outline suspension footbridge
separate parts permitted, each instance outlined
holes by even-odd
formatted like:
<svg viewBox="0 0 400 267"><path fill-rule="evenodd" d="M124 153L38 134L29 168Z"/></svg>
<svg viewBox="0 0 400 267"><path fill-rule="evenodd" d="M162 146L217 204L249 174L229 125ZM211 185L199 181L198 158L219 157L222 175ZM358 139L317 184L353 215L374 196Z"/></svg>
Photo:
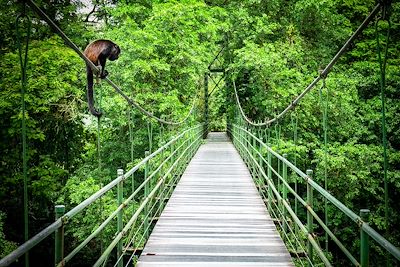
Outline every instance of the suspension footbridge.
<svg viewBox="0 0 400 267"><path fill-rule="evenodd" d="M293 266L288 252L277 231L272 219L269 215L247 168L225 133L209 133L206 143L202 145L187 167L154 229L139 259L137 266L144 267L165 266Z"/></svg>
<svg viewBox="0 0 400 267"><path fill-rule="evenodd" d="M208 110L208 78L213 70L210 65L204 77L204 116L199 120L191 118L196 105L196 100L183 120L176 122L160 118L142 108L108 78L106 80L129 104L150 119L172 127L181 127L172 138L164 141L156 151L146 151L142 160L127 170L119 169L114 179L76 206L65 212L65 206L57 205L55 221L27 240L11 253L0 260L0 266L9 266L24 255L27 263L29 251L42 244L45 239L54 239L54 262L45 264L54 266L79 265L81 257L88 251L94 250L98 255L92 266L138 266L142 267L169 266L332 266L332 246L350 266L368 266L371 243L390 259L387 263L399 264L400 250L367 224L369 210L353 211L337 199L324 187L314 181L312 169L302 170L288 155L280 154L270 143L273 138L265 130L295 108L301 100L320 80L324 81L334 65L377 14L386 10L384 1L380 1L320 74L282 112L263 122L254 122L247 117L241 106L234 79L225 83L236 103L235 112L227 120L227 133L209 133ZM318 201L335 210L348 220L350 227L360 234L356 248L346 248L328 219L325 211L316 209L313 205ZM83 229L91 233L70 245L67 233L71 224L79 228L85 228L81 223L88 209L101 206L105 198L115 197L114 208L101 215L95 229ZM82 53L79 49L33 1L27 0L27 4L73 49L87 62L96 74L99 70ZM141 184L135 184L135 176L140 177ZM324 130L326 136L326 113L324 113ZM384 65L380 67L384 79ZM26 86L26 76L22 84Z"/></svg>

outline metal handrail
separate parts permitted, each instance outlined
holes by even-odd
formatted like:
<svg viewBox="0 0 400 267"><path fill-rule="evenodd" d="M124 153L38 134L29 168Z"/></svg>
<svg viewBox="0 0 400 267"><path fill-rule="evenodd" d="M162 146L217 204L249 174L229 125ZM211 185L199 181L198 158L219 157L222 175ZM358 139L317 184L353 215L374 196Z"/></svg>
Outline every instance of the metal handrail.
<svg viewBox="0 0 400 267"><path fill-rule="evenodd" d="M243 139L238 141L235 135L235 131L230 131L234 137L234 144L236 145L238 144L243 148L238 150L241 152L245 151L250 157L255 166L266 181L279 202L280 203L285 206L285 207L295 222L300 228L306 236L311 245L316 251L321 260L324 262L325 266L332 266L328 259L326 257L313 236L307 229L292 209L286 199L283 198L274 184L271 178L267 176L255 158L251 153L249 149L246 144L244 144L242 140L246 140L249 141L245 138L241 138ZM312 258L309 254L308 257ZM235 124L233 127L237 127Z"/></svg>
<svg viewBox="0 0 400 267"><path fill-rule="evenodd" d="M118 235L114 238L112 242L93 266L96 267L100 266L106 259L115 247L119 241L123 238L130 228L131 228L141 212L156 193L157 191L164 182L166 178L172 171L177 165L185 154L194 143L190 144L192 145L187 146L183 152L179 156L172 165L165 173L164 175L158 182L153 189L141 204L135 213L130 219L129 221ZM199 134L196 138L196 141L200 140L201 136ZM151 177L150 175L147 181L150 181Z"/></svg>
<svg viewBox="0 0 400 267"><path fill-rule="evenodd" d="M149 155L123 175L121 175L99 190L47 227L2 259L0 261L0 267L7 266L17 260L21 256L37 245L47 237L66 225L67 225L69 220L86 208L92 204L102 196L114 188L121 182L134 173L150 161L150 160L159 155L168 148L179 141L185 139L187 135L190 135L187 140L195 136L195 142L190 143L185 141L181 142L188 147L180 154L182 155L187 152L189 148L196 150L200 143L200 138L202 130L202 125L199 124L182 132L164 145ZM105 226L109 222L128 204L139 191L141 189L150 181L153 176L149 176L132 194L129 198L124 201L123 204L119 205L115 211L111 213L107 219L88 237L94 238ZM74 250L72 255L72 251L65 259L70 260L75 254L79 252ZM180 146L175 148L174 153L182 147ZM177 165L177 161L171 166L174 167ZM89 242L86 239L81 245L87 241L86 244ZM164 164L167 160L165 160L160 164ZM166 158L170 159L171 155ZM78 247L82 248L85 246L80 246Z"/></svg>
<svg viewBox="0 0 400 267"><path fill-rule="evenodd" d="M109 215L105 221L90 235L78 246L69 254L63 259L65 263L71 260L87 243L99 234L112 219L116 217L118 213L133 201L135 196L139 193L141 189L143 189L146 184L148 184L155 175L161 168L163 166L170 160L173 155L175 155L177 150L174 150L159 166L158 168L154 170L152 174L146 179L143 182L123 203L119 205L115 211ZM187 138L177 149L183 147L188 140ZM132 168L129 172L130 172L137 167L138 165ZM125 174L124 177L129 177L130 175ZM62 266L61 262L58 266Z"/></svg>
<svg viewBox="0 0 400 267"><path fill-rule="evenodd" d="M249 130L236 124L231 124L232 129L230 129L235 145L242 145L238 150L246 153L249 157L251 161L250 164L258 169L258 174L261 174L271 187L280 202L282 198L268 175L266 175L263 169L252 154L250 150L254 150L258 157L261 157L263 162L267 165L267 169L271 170L291 193L303 204L310 213L318 222L325 231L327 227L322 221L315 212L290 186L283 178L265 159L260 151L259 152L255 146L253 146L251 141L256 142L261 147L291 169L295 173L304 180L304 182L319 193L344 213L348 217L358 225L360 229L373 239L383 248L399 261L400 261L400 250L392 244L370 226L359 216L347 207L307 175L288 160L273 150L259 138ZM360 265L355 259L333 234L330 230L328 233L333 239L354 265ZM289 211L291 213L290 205L286 206L286 201L282 200L284 205ZM296 218L293 219L297 222Z"/></svg>

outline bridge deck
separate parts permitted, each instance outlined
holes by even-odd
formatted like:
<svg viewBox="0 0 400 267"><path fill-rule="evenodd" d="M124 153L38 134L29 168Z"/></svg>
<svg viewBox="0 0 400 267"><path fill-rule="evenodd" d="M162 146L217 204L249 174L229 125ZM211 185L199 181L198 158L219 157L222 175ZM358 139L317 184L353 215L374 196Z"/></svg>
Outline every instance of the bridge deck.
<svg viewBox="0 0 400 267"><path fill-rule="evenodd" d="M201 146L182 177L153 231L141 255L137 267L189 266L293 266L290 256L278 234L274 225L244 163L237 152L224 133L210 133L207 143Z"/></svg>

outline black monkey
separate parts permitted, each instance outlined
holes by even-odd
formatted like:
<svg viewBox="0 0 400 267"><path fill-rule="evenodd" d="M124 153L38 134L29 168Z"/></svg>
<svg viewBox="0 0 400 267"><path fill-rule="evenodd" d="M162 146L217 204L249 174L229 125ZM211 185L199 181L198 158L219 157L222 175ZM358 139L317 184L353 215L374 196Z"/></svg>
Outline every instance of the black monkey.
<svg viewBox="0 0 400 267"><path fill-rule="evenodd" d="M100 39L93 42L88 45L84 51L84 55L92 62L97 66L100 66L100 78L103 79L109 74L105 69L106 60L108 59L112 61L118 59L120 53L120 49L118 45L109 40ZM94 108L93 87L93 72L89 65L86 63L87 75L87 94L89 110L94 116L99 117L103 114Z"/></svg>

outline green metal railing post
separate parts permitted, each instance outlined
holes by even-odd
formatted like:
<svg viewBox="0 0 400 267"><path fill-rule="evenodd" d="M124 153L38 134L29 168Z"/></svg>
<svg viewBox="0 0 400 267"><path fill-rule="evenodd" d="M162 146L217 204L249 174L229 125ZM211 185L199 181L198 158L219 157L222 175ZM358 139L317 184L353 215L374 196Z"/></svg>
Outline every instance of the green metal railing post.
<svg viewBox="0 0 400 267"><path fill-rule="evenodd" d="M241 156L242 147L241 149L240 143L242 139L241 134L240 135L241 131L240 128L236 128L236 130L237 138L236 136L238 147L239 153Z"/></svg>
<svg viewBox="0 0 400 267"><path fill-rule="evenodd" d="M308 180L312 180L312 177L313 171L309 169L309 170L306 171L307 176L307 205L311 208L313 208L313 188ZM313 217L310 211L307 208L307 227L308 235L313 235ZM313 247L310 241L308 240L307 250L308 256L311 262L309 262L309 266L312 266L313 258Z"/></svg>
<svg viewBox="0 0 400 267"><path fill-rule="evenodd" d="M166 186L165 179L162 184L160 186L159 195L158 193L159 208L158 208L156 216L159 217L164 207L164 203L166 196L164 192ZM163 177L164 174L162 173L160 173L159 177ZM160 171L162 172L162 168ZM163 158L162 160L164 160Z"/></svg>
<svg viewBox="0 0 400 267"><path fill-rule="evenodd" d="M267 175L268 179L272 181L272 169L271 171L272 165L272 156L270 151L268 149L267 153L267 157L268 165ZM273 216L272 213L272 189L270 185L268 185L268 211L271 217ZM268 143L268 147L270 147L270 143Z"/></svg>
<svg viewBox="0 0 400 267"><path fill-rule="evenodd" d="M239 139L240 137L240 144L242 144L238 147L240 147L240 153L242 156L243 158L244 143L245 145L244 138L244 133L242 129L240 129L242 128L238 129ZM245 157L244 160L246 160Z"/></svg>
<svg viewBox="0 0 400 267"><path fill-rule="evenodd" d="M239 141L239 152L242 156L243 158L243 145L240 144L244 144L244 141L243 132L242 128L238 128L240 129L237 129L237 131L239 138L238 137Z"/></svg>
<svg viewBox="0 0 400 267"><path fill-rule="evenodd" d="M259 160L259 165L261 169L259 171L259 178L258 180L260 188L264 189L264 185L263 180L262 171L264 171L263 156L262 151L263 149L262 142L259 142L259 154L260 152ZM261 141L262 139L261 131L259 132L260 136Z"/></svg>
<svg viewBox="0 0 400 267"><path fill-rule="evenodd" d="M245 153L248 148L247 139L248 138L247 135L248 135L247 132L243 131L242 130L243 144L245 145L242 145L242 154L243 154L246 165L248 164L248 157L247 153Z"/></svg>
<svg viewBox="0 0 400 267"><path fill-rule="evenodd" d="M285 234L287 233L287 230L288 226L286 222L287 217L288 213L286 208L285 208L283 204L282 203L283 215L283 230ZM287 165L283 162L282 161L283 167L283 171L282 176L284 181L287 182ZM283 185L283 200L288 202L289 203L287 200L287 192L288 190L285 184L283 182L282 187ZM287 157L287 154L283 154L283 156L286 160ZM285 237L286 235L284 235L284 239Z"/></svg>
<svg viewBox="0 0 400 267"><path fill-rule="evenodd" d="M275 126L275 135L277 148L277 152L280 153L281 153L280 149L280 145L281 127L278 120L278 122ZM282 191L281 182L279 178L277 178L277 188L280 194ZM281 173L281 162L277 157L277 172L280 173Z"/></svg>
<svg viewBox="0 0 400 267"><path fill-rule="evenodd" d="M253 148L249 151L253 151L252 152L251 154L253 158L256 158L257 156L256 142L255 138L254 138L250 136L251 140L252 140L252 144L251 144ZM252 162L253 170L253 176L257 177L256 165L253 161L249 161Z"/></svg>
<svg viewBox="0 0 400 267"><path fill-rule="evenodd" d="M248 142L249 138L249 136L248 132L244 132L244 134L245 148L243 152L246 157L246 163L248 167L249 161L249 153L246 153L246 151L250 149L250 146ZM247 130L249 130L249 126L247 123ZM251 168L250 169L251 171Z"/></svg>
<svg viewBox="0 0 400 267"><path fill-rule="evenodd" d="M208 119L209 114L208 105L208 97L209 99L208 90L208 73L205 73L204 76L204 102L205 100L204 107L204 126L203 135L203 139L206 139L208 134L208 123L209 117Z"/></svg>
<svg viewBox="0 0 400 267"><path fill-rule="evenodd" d="M123 202L123 183L124 179L121 179L117 186L117 196L118 206L120 206ZM123 227L123 210L122 208L119 212L118 210L117 219L117 232L118 234L122 231ZM117 259L119 259L122 255L123 245L123 241L122 239L118 242L117 249ZM123 169L118 169L117 172L118 177L120 177L124 175L124 173ZM118 261L118 267L122 267L123 265L123 259L122 259Z"/></svg>
<svg viewBox="0 0 400 267"><path fill-rule="evenodd" d="M21 2L23 11L20 15L17 16L15 24L17 45L18 46L19 58L21 70L21 105L22 117L21 122L22 130L21 128L22 138L22 157L23 179L23 197L24 231L24 242L28 241L29 237L29 219L28 212L29 214L28 199L28 154L27 133L26 120L27 120L25 96L27 89L27 68L28 60L29 42L31 31L31 27L32 23L30 18L26 13L26 6L25 2ZM22 36L20 31L21 25L19 24L23 23L23 19L26 19L28 25L25 25L27 32L26 36ZM25 255L25 267L29 267L29 254L28 251Z"/></svg>
<svg viewBox="0 0 400 267"><path fill-rule="evenodd" d="M242 130L241 133L242 131L241 135L242 139L242 146L241 144L242 150L242 155L247 166L247 158L244 152L246 150L247 146L246 140L247 136L246 138L247 133L246 132Z"/></svg>
<svg viewBox="0 0 400 267"><path fill-rule="evenodd" d="M191 152L193 148L191 147L192 139L192 135L189 131L186 135L186 139L187 145L186 143L186 148L188 148L187 152L184 154L186 154L185 157L185 163L186 161L185 167L188 163L189 164L191 156Z"/></svg>
<svg viewBox="0 0 400 267"><path fill-rule="evenodd" d="M242 128L240 128L238 129L239 139L240 140L239 143L240 151L239 151L244 161L246 161L245 157L243 156L243 152L245 145L244 139L245 140L244 134L245 134Z"/></svg>
<svg viewBox="0 0 400 267"><path fill-rule="evenodd" d="M170 148L170 152L171 156L170 161L171 167L174 164L175 160L175 156L174 151L176 143L175 145L174 141L172 144L171 142ZM170 173L169 177L170 177L169 181L174 180L174 175L175 177L176 170L174 170L174 171ZM173 137L172 137L171 140L175 138ZM174 186L172 183L171 186ZM202 129L204 130L204 128ZM204 133L204 131L202 132Z"/></svg>
<svg viewBox="0 0 400 267"><path fill-rule="evenodd" d="M134 152L133 133L133 124L134 118L133 109L129 111L129 124L128 122L129 128L129 135L130 149L131 159L131 163L133 166L134 158ZM135 190L135 186L134 173L132 173L131 178L131 183L132 195Z"/></svg>
<svg viewBox="0 0 400 267"><path fill-rule="evenodd" d="M178 163L175 168L176 168L176 173L175 171L176 177L173 179L177 179L175 178L180 175L180 171L181 167L179 159L178 161L180 155L180 151L181 139L177 139L175 144L176 146L176 155Z"/></svg>
<svg viewBox="0 0 400 267"><path fill-rule="evenodd" d="M268 133L269 129L268 126L264 129L263 133L264 139L265 140L264 143L267 144L269 142L268 137Z"/></svg>
<svg viewBox="0 0 400 267"><path fill-rule="evenodd" d="M55 266L64 260L64 225L62 225L56 230L55 235ZM55 208L55 219L57 220L64 215L65 211L65 206L63 205L56 205Z"/></svg>
<svg viewBox="0 0 400 267"><path fill-rule="evenodd" d="M246 150L252 151L251 150L249 141L250 137L250 133L249 135L250 129L251 127L249 123L246 122L246 127L247 131L244 134L245 138ZM247 154L247 163L249 163L249 157L248 153L244 153Z"/></svg>
<svg viewBox="0 0 400 267"><path fill-rule="evenodd" d="M297 132L298 120L297 113L294 113L294 117L291 118L292 122L293 130L293 139L295 147L296 148L297 148L298 131ZM294 185L296 195L298 192L298 177L299 176L295 175L295 185ZM299 199L295 198L295 213L297 217L298 215L298 200ZM297 165L297 149L295 150L294 155L294 161L293 159L294 165ZM298 231L298 227L296 223L295 228L295 232L297 236Z"/></svg>
<svg viewBox="0 0 400 267"><path fill-rule="evenodd" d="M195 146L194 144L192 147L190 147L188 154L188 162L190 162L190 159L193 157ZM190 145L190 144L194 143L194 134L191 130L188 134L189 136L188 141L189 147Z"/></svg>
<svg viewBox="0 0 400 267"><path fill-rule="evenodd" d="M251 173L254 173L252 166L252 163L251 156L253 152L251 147L252 145L251 140L252 142L252 138L250 134L249 133L251 130L251 125L247 123L247 128L248 132L244 133L246 134L246 147L249 152L250 150L250 153L245 153L247 156L247 161L249 168L250 166Z"/></svg>
<svg viewBox="0 0 400 267"><path fill-rule="evenodd" d="M366 267L369 266L369 236L361 227L360 232L360 262L362 267ZM370 210L366 209L361 209L360 212L360 216L362 220L366 223L368 223L369 219Z"/></svg>
<svg viewBox="0 0 400 267"><path fill-rule="evenodd" d="M240 143L242 139L241 135L240 134L240 130L239 128L235 128L237 137L236 138L236 143L238 144L238 148L240 155L241 153L242 147L241 149Z"/></svg>
<svg viewBox="0 0 400 267"><path fill-rule="evenodd" d="M231 138L233 143L236 148L237 146L237 137L238 139L237 135L237 131L236 127L233 126L234 124L232 123L232 129L231 127L232 131L232 135Z"/></svg>
<svg viewBox="0 0 400 267"><path fill-rule="evenodd" d="M199 133L198 134L198 130L195 130L193 134L195 136L193 137L195 144L196 142L196 146L193 151L193 157L195 156L197 149L201 140L200 141L197 137Z"/></svg>
<svg viewBox="0 0 400 267"><path fill-rule="evenodd" d="M148 215L149 217L149 206L147 203L144 208L144 215L145 217L143 227L144 225L144 235L147 241L148 237L148 233L149 221ZM149 181L145 183L144 194L144 199L146 199L149 195L150 191L149 187L150 181ZM148 177L149 171L149 162L148 160L145 164L145 169L144 180L146 181ZM145 157L148 157L149 155L149 151L145 151Z"/></svg>
<svg viewBox="0 0 400 267"><path fill-rule="evenodd" d="M147 126L148 133L149 147L149 152L152 153L153 137L153 125L151 121L148 121Z"/></svg>

